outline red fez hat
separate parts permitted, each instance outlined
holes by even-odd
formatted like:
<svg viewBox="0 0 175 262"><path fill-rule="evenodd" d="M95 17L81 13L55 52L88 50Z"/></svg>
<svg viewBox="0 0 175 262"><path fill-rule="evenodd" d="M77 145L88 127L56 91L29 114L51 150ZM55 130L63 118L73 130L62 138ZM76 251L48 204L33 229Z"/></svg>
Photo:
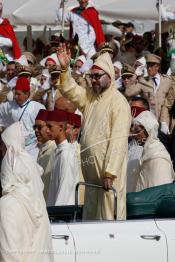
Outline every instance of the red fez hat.
<svg viewBox="0 0 175 262"><path fill-rule="evenodd" d="M91 69L91 70L94 69L102 70L105 71L103 69L96 65L93 65Z"/></svg>
<svg viewBox="0 0 175 262"><path fill-rule="evenodd" d="M46 121L62 122L67 122L68 120L68 115L66 111L61 110L58 110L54 111L48 111L48 113Z"/></svg>
<svg viewBox="0 0 175 262"><path fill-rule="evenodd" d="M133 118L135 118L141 113L144 111L148 111L148 110L142 107L134 106L132 106L131 109L131 114Z"/></svg>
<svg viewBox="0 0 175 262"><path fill-rule="evenodd" d="M54 63L56 66L56 62L53 58L49 57L48 57L45 62L46 65L46 62L50 61Z"/></svg>
<svg viewBox="0 0 175 262"><path fill-rule="evenodd" d="M47 119L48 111L44 109L40 109L38 113L38 115L37 115L35 120L39 120L46 121Z"/></svg>
<svg viewBox="0 0 175 262"><path fill-rule="evenodd" d="M15 90L28 91L30 91L30 85L29 81L26 77L22 76L20 77L19 77L16 83Z"/></svg>
<svg viewBox="0 0 175 262"><path fill-rule="evenodd" d="M76 127L80 128L81 126L81 116L77 114L73 113L70 113L69 111L68 116L68 123L75 126Z"/></svg>

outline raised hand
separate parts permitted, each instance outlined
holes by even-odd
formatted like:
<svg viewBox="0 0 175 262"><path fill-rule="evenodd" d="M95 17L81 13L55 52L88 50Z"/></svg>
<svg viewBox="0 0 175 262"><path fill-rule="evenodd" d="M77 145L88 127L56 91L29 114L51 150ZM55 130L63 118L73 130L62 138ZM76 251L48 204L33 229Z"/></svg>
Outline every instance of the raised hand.
<svg viewBox="0 0 175 262"><path fill-rule="evenodd" d="M66 70L69 67L71 58L71 54L70 49L66 48L66 45L63 43L61 43L58 48L57 51L57 56L60 63L60 65L62 70Z"/></svg>

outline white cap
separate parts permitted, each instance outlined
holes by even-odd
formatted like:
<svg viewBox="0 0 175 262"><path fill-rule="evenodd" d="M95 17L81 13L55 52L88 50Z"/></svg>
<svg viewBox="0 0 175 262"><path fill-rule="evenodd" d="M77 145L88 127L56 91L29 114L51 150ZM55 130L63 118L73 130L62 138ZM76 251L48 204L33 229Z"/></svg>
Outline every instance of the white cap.
<svg viewBox="0 0 175 262"><path fill-rule="evenodd" d="M84 55L79 56L76 60L76 63L79 59L83 64L86 62L86 59Z"/></svg>
<svg viewBox="0 0 175 262"><path fill-rule="evenodd" d="M48 69L43 69L41 75L45 76L45 77L49 78L50 76Z"/></svg>
<svg viewBox="0 0 175 262"><path fill-rule="evenodd" d="M40 61L40 65L44 67L45 67L45 64L48 58L51 58L55 61L56 65L60 65L60 62L59 61L56 53L54 53L44 58Z"/></svg>
<svg viewBox="0 0 175 262"><path fill-rule="evenodd" d="M114 67L116 67L121 70L123 67L122 63L119 61L117 61L113 63Z"/></svg>
<svg viewBox="0 0 175 262"><path fill-rule="evenodd" d="M21 55L21 57L17 59L13 60L16 62L20 64L21 65L25 66L29 66L28 63L27 59L25 55Z"/></svg>
<svg viewBox="0 0 175 262"><path fill-rule="evenodd" d="M145 57L142 57L136 61L143 65L146 65L146 61Z"/></svg>

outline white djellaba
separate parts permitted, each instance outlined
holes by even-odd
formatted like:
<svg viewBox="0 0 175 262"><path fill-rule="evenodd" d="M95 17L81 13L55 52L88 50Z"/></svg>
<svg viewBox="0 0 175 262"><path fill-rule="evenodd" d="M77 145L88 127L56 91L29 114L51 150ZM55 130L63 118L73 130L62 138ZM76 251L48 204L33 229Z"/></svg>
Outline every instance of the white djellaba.
<svg viewBox="0 0 175 262"><path fill-rule="evenodd" d="M0 199L0 262L12 262L16 261L21 262L49 262L53 261L50 226L43 194L43 184L41 178L43 171L41 167L36 162L25 150L25 141L21 131L21 124L18 121L7 128L2 134L2 138L7 150L2 162L1 172L2 196Z"/></svg>
<svg viewBox="0 0 175 262"><path fill-rule="evenodd" d="M133 124L138 125L142 125L148 134L148 137L144 145L143 152L140 161L140 171L138 175L138 179L136 189L136 191L140 191L147 188L161 185L173 182L174 178L174 172L170 156L163 144L159 141L158 136L158 129L159 125L154 115L149 111L144 111L137 116L133 121Z"/></svg>

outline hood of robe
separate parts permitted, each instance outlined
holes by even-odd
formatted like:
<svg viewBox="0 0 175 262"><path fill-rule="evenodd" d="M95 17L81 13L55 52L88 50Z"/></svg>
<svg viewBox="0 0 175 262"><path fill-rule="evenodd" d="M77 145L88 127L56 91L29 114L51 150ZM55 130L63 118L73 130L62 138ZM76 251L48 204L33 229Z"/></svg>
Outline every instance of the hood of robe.
<svg viewBox="0 0 175 262"><path fill-rule="evenodd" d="M43 208L45 204L43 196L43 183L41 177L43 170L29 154L25 150L25 142L24 137L22 133L22 128L20 122L16 122L7 128L2 134L2 140L6 146L7 150L2 162L1 169L1 174L2 194L5 195L9 194L16 198L18 202L24 206L35 225L37 225L41 216L42 218L43 212Z"/></svg>
<svg viewBox="0 0 175 262"><path fill-rule="evenodd" d="M149 111L145 111L141 112L135 119L134 117L133 123L137 125L138 124L142 125L145 129L147 132L149 136L148 140L149 138L150 140L150 138L154 140L154 139L158 139L158 129L159 125L157 120L153 113Z"/></svg>
<svg viewBox="0 0 175 262"><path fill-rule="evenodd" d="M99 67L110 76L112 83L115 81L115 75L114 66L112 62L111 58L108 52L101 54L95 61L93 65Z"/></svg>
<svg viewBox="0 0 175 262"><path fill-rule="evenodd" d="M148 137L146 143L145 143L142 157L142 161L144 161L160 157L161 158L163 158L171 162L170 156L163 144L159 141L158 136L158 132L159 124L156 118L152 112L148 111L144 111L138 115L133 121L134 124L139 124L143 126L147 132L148 133Z"/></svg>

